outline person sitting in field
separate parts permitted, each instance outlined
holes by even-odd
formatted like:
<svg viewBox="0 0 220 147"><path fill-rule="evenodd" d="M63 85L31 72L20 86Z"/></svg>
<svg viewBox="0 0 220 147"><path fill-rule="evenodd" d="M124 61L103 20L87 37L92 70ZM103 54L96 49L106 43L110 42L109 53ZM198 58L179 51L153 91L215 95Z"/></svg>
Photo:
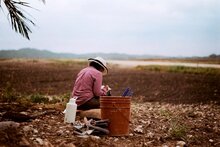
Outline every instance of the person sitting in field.
<svg viewBox="0 0 220 147"><path fill-rule="evenodd" d="M95 58L90 58L88 59L89 63L89 66L81 70L78 74L75 81L72 93L72 97L76 96L77 97L78 97L76 101L78 110L86 110L91 109L100 108L100 104L99 99L100 96L106 96L108 92L110 89L108 85L104 86L102 86L103 75L107 74L108 72L108 70L106 62L102 57L97 57Z"/></svg>

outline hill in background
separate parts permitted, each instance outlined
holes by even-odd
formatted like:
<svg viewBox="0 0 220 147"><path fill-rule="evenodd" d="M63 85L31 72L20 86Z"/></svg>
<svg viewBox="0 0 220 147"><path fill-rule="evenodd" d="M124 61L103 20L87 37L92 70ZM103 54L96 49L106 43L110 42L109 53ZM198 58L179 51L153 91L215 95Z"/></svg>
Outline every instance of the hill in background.
<svg viewBox="0 0 220 147"><path fill-rule="evenodd" d="M72 59L70 58L77 59L85 59L93 57L100 56L106 59L118 59L122 60L131 59L156 59L175 58L185 58L183 57L170 57L151 55L134 55L118 53L92 53L82 54L64 53L57 53L46 50L42 50L31 48L21 48L23 49L15 50L0 50L0 58L46 58L48 59L53 58ZM209 56L207 57L210 58L220 59L220 55L213 54ZM198 57L191 57L194 58L200 58Z"/></svg>
<svg viewBox="0 0 220 147"><path fill-rule="evenodd" d="M31 48L21 48L23 49L15 50L0 50L0 58L58 58L69 59L74 58L85 59L93 57L100 56L107 59L119 59L123 60L130 59L138 59L155 58L166 58L162 56L143 55L133 55L117 53L92 53L82 54L64 53L57 53L46 50L42 50Z"/></svg>

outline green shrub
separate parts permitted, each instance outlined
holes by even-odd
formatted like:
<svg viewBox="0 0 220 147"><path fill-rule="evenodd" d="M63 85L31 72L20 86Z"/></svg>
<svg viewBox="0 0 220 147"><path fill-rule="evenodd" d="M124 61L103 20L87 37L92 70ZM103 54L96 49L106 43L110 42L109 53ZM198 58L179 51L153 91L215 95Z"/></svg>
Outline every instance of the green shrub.
<svg viewBox="0 0 220 147"><path fill-rule="evenodd" d="M49 99L48 101L48 98L47 98L42 95L38 94L33 94L35 95L31 95L30 98L31 102L36 103L48 103Z"/></svg>

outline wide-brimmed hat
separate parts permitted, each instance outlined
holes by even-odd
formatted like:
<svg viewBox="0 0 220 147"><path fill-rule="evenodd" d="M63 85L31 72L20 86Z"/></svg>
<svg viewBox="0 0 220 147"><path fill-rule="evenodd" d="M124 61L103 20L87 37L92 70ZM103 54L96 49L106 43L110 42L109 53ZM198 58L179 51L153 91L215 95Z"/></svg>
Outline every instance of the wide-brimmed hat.
<svg viewBox="0 0 220 147"><path fill-rule="evenodd" d="M101 57L97 57L95 58L90 58L88 59L89 63L94 62L98 64L102 67L103 67L104 71L103 70L103 74L107 74L108 73L107 62Z"/></svg>

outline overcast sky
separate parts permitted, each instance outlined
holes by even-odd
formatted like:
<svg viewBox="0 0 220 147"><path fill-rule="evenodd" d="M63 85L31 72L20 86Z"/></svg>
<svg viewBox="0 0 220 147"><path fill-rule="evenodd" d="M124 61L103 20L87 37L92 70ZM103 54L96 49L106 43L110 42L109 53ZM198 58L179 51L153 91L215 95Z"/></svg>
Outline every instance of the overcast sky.
<svg viewBox="0 0 220 147"><path fill-rule="evenodd" d="M0 13L0 49L17 49L27 47L50 50L56 52L85 53L92 52L142 54L173 56L205 56L213 53L220 54L220 0L47 0L45 5L37 0L33 1L29 0L34 8L40 9L39 11L28 9L24 9L31 14L34 21L37 25L36 27L31 27L33 32L30 36L30 41L24 38L20 35L12 31L8 21L6 11Z"/></svg>

